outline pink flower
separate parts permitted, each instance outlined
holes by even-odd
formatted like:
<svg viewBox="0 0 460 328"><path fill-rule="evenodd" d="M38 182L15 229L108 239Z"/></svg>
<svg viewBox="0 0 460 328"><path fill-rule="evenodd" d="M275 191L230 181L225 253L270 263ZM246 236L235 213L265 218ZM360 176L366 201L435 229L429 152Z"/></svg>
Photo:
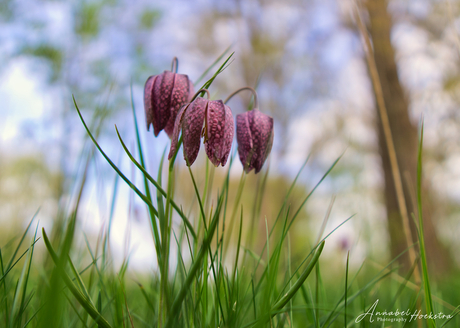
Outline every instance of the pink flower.
<svg viewBox="0 0 460 328"><path fill-rule="evenodd" d="M180 131L182 130L182 134L184 149L184 158L188 166L192 165L196 159L200 148L200 143L201 137L204 137L205 148L207 156L215 166L225 165L230 152L234 134L234 123L231 109L220 100L211 101L204 98L198 97L194 101L187 105L182 107L177 115L174 127L170 152L168 158L171 159L176 151Z"/></svg>
<svg viewBox="0 0 460 328"><path fill-rule="evenodd" d="M258 109L258 104L257 93L252 87L244 87L235 91L226 99L225 103L238 93L244 90L248 90L251 91L254 97L254 109L245 113L237 115L236 120L236 128L238 148L239 157L245 172L249 173L253 168L257 174L261 169L271 150L273 144L274 130L274 125L273 118L265 114L261 113Z"/></svg>
<svg viewBox="0 0 460 328"><path fill-rule="evenodd" d="M273 118L261 112L256 108L252 110L236 116L236 128L239 157L246 173L248 173L254 168L257 174L261 169L271 150L273 143L274 132L273 129Z"/></svg>
<svg viewBox="0 0 460 328"><path fill-rule="evenodd" d="M147 131L152 123L154 130L154 135L157 136L163 128L171 139L174 125L178 109L183 105L190 101L193 94L193 85L187 75L179 74L168 71L164 71L161 75L150 76L146 82L144 92L144 105L146 117Z"/></svg>

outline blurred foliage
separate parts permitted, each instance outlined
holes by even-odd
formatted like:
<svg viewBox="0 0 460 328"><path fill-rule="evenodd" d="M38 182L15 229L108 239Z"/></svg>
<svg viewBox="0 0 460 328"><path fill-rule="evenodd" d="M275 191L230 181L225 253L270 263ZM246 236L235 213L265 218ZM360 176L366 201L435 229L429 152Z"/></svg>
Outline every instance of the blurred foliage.
<svg viewBox="0 0 460 328"><path fill-rule="evenodd" d="M99 34L101 27L101 20L100 13L102 8L102 4L95 1L82 1L81 6L78 10L76 17L76 21L75 32L79 35L86 39L94 38Z"/></svg>
<svg viewBox="0 0 460 328"><path fill-rule="evenodd" d="M143 29L151 30L157 23L161 16L161 15L158 10L146 9L148 10L143 11L140 17L140 27Z"/></svg>
<svg viewBox="0 0 460 328"><path fill-rule="evenodd" d="M49 82L51 83L55 83L59 81L61 77L62 68L64 60L64 54L61 49L49 44L40 44L36 47L32 47L26 46L22 51L23 54L35 57L39 60L43 60L47 63L44 65L50 65L51 71Z"/></svg>
<svg viewBox="0 0 460 328"><path fill-rule="evenodd" d="M0 17L5 20L7 20L11 18L12 14L11 5L12 5L12 1L10 0L0 0Z"/></svg>
<svg viewBox="0 0 460 328"><path fill-rule="evenodd" d="M56 214L60 187L64 178L60 172L53 172L48 166L42 157L33 155L10 159L4 156L0 162L0 214L0 220L2 227L0 234L0 239L5 240L10 233L14 234L23 229L24 220L31 218L34 213L39 209L43 216L52 216Z"/></svg>

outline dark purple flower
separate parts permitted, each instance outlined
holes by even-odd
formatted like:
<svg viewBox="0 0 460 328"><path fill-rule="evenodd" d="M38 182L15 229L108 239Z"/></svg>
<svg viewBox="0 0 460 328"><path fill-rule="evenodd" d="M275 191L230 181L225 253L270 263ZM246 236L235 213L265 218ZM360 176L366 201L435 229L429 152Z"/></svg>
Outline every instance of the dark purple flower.
<svg viewBox="0 0 460 328"><path fill-rule="evenodd" d="M184 149L184 157L188 166L192 165L196 159L199 151L201 137L204 137L205 149L209 159L216 166L226 164L233 140L234 132L234 123L231 109L220 100L211 101L204 98L198 97L191 103L181 108L176 118L170 152L168 158L171 159L176 151L180 130L182 130L182 134Z"/></svg>
<svg viewBox="0 0 460 328"><path fill-rule="evenodd" d="M183 105L190 101L193 94L193 85L187 75L179 74L168 71L164 71L161 75L150 76L146 82L144 92L144 106L146 115L147 131L152 123L154 130L154 135L157 136L163 128L170 138L172 136L174 124L179 108Z"/></svg>
<svg viewBox="0 0 460 328"><path fill-rule="evenodd" d="M248 173L254 168L257 174L261 169L272 148L274 132L273 131L273 118L261 112L256 108L252 110L236 116L236 128L239 156L244 168L244 172Z"/></svg>

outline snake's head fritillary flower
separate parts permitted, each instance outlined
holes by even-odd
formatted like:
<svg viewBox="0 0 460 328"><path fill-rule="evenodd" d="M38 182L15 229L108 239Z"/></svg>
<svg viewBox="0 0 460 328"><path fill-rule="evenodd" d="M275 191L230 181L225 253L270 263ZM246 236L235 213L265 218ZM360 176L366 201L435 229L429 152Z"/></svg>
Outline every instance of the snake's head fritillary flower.
<svg viewBox="0 0 460 328"><path fill-rule="evenodd" d="M251 91L254 97L254 109L251 110L242 114L237 115L236 120L236 129L238 148L238 153L245 172L248 173L254 168L256 174L260 171L270 152L273 144L274 130L274 123L273 118L259 111L258 106L257 92L252 87L243 87L232 93L225 101L225 103L231 99L235 95L243 90L247 90Z"/></svg>
<svg viewBox="0 0 460 328"><path fill-rule="evenodd" d="M193 94L193 85L187 75L174 73L170 71L164 71L161 75L150 76L146 82L144 90L144 105L146 117L147 131L153 124L154 134L156 136L164 129L171 139L177 113L181 106L190 101Z"/></svg>
<svg viewBox="0 0 460 328"><path fill-rule="evenodd" d="M216 166L220 165L224 166L226 163L230 152L234 134L234 122L232 113L230 107L226 106L220 99L215 101L209 101L206 113L206 121L204 134L205 142L205 149L209 159Z"/></svg>
<svg viewBox="0 0 460 328"><path fill-rule="evenodd" d="M261 112L256 108L252 110L236 116L236 128L238 147L238 151L240 159L246 173L248 173L254 168L257 174L261 169L271 150L273 143L274 132L273 129L273 118Z"/></svg>
<svg viewBox="0 0 460 328"><path fill-rule="evenodd" d="M211 101L207 99L198 97L194 101L180 109L176 119L175 123L170 152L168 158L171 159L176 151L180 130L182 130L182 134L184 150L184 158L188 166L192 165L196 159L199 151L201 136L204 140L206 153L211 162L216 166L225 165L230 152L234 134L234 123L231 109L220 100Z"/></svg>

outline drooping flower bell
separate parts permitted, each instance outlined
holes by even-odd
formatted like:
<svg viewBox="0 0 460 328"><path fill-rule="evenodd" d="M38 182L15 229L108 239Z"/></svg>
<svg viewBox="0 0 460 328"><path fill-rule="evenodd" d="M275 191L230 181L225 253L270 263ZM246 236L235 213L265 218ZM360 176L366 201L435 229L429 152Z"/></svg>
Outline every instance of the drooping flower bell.
<svg viewBox="0 0 460 328"><path fill-rule="evenodd" d="M165 71L161 74L149 77L146 82L144 90L144 106L146 117L147 131L152 123L154 130L154 135L157 136L163 128L171 139L177 113L181 106L190 101L193 94L193 85L186 74L177 74L177 58L174 58L171 71Z"/></svg>
<svg viewBox="0 0 460 328"><path fill-rule="evenodd" d="M196 159L200 148L200 141L203 136L207 156L215 166L225 165L230 152L234 134L234 123L231 109L220 100L216 100L212 101L208 99L197 97L194 101L189 104L182 107L179 111L176 118L168 160L173 157L177 149L179 133L182 129L183 148L184 158L188 166L192 165ZM209 99L209 92L206 90L201 90L196 93L206 92Z"/></svg>
<svg viewBox="0 0 460 328"><path fill-rule="evenodd" d="M273 130L274 125L273 118L263 113L258 110L258 103L256 91L249 87L244 87L236 91L227 98L226 102L237 93L243 90L249 90L253 92L254 96L254 109L253 109L242 114L237 115L236 120L236 129L239 157L245 172L249 173L253 168L257 174L261 169L271 150L273 143L274 131Z"/></svg>

